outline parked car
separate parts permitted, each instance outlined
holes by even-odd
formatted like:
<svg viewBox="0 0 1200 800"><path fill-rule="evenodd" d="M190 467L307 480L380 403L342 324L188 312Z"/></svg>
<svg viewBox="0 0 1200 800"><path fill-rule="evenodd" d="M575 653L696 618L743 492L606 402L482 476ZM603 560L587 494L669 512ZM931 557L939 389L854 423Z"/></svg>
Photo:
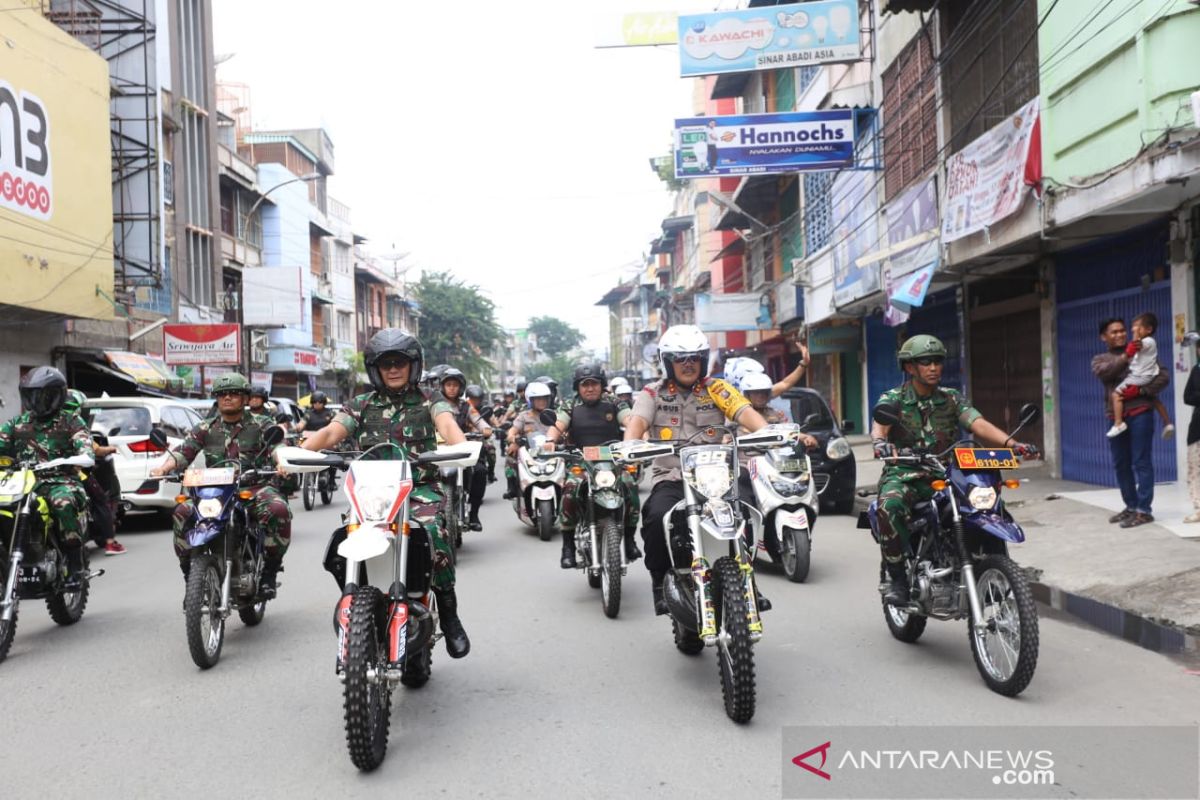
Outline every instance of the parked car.
<svg viewBox="0 0 1200 800"><path fill-rule="evenodd" d="M121 486L121 498L130 512L153 511L168 513L176 506L175 498L180 492L180 484L149 479L149 471L161 462L165 450L150 440L149 434L155 428L161 428L168 437L168 448L177 446L190 430L201 421L201 416L183 400L142 396L89 398L84 405L83 414L91 430L105 435L110 445L117 448L114 457L114 467Z"/></svg>
<svg viewBox="0 0 1200 800"><path fill-rule="evenodd" d="M856 482L856 464L851 446L844 436L843 425L839 425L825 399L815 390L807 388L792 388L777 399L784 401L793 422L801 425L803 430L816 438L821 448L810 453L814 480L820 496L821 511L850 515L854 510Z"/></svg>

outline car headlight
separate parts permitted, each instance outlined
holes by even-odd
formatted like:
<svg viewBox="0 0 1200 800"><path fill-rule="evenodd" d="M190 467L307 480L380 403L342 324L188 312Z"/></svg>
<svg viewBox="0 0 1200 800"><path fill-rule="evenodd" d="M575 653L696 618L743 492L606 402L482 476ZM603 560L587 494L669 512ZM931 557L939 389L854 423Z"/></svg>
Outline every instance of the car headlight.
<svg viewBox="0 0 1200 800"><path fill-rule="evenodd" d="M219 517L222 509L222 504L219 498L207 498L199 501L197 505L197 511L202 518L215 518Z"/></svg>
<svg viewBox="0 0 1200 800"><path fill-rule="evenodd" d="M729 469L726 465L711 464L695 466L692 473L692 482L695 488L704 496L710 498L721 498L729 491L732 485L732 480Z"/></svg>
<svg viewBox="0 0 1200 800"><path fill-rule="evenodd" d="M616 481L616 476L612 471L606 470L596 471L594 480L597 488L609 488L615 485Z"/></svg>
<svg viewBox="0 0 1200 800"><path fill-rule="evenodd" d="M968 501L972 507L977 510L988 510L995 506L997 499L997 491L992 487L986 487L978 486L971 489L968 493Z"/></svg>
<svg viewBox="0 0 1200 800"><path fill-rule="evenodd" d="M842 437L838 437L829 440L826 450L826 455L830 458L836 460L841 460L852 456L852 448L846 439Z"/></svg>

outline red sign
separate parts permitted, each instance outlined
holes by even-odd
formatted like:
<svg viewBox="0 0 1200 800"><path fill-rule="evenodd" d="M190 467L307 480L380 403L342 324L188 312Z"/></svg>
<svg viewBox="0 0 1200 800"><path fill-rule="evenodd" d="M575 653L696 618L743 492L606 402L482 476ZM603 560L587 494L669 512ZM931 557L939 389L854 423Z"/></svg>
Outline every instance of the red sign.
<svg viewBox="0 0 1200 800"><path fill-rule="evenodd" d="M164 354L163 359L169 365L239 365L241 361L240 327L236 322L206 325L168 324L163 327Z"/></svg>
<svg viewBox="0 0 1200 800"><path fill-rule="evenodd" d="M319 357L317 353L298 350L293 350L293 363L298 366L319 367Z"/></svg>

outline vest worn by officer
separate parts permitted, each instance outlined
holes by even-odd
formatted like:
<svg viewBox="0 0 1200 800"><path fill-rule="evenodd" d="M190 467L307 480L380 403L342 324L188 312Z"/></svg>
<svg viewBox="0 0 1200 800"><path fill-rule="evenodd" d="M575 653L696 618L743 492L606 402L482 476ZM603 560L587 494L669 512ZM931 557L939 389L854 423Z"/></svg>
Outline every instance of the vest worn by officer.
<svg viewBox="0 0 1200 800"><path fill-rule="evenodd" d="M436 450L436 434L431 407L419 390L411 389L396 399L374 391L354 398L343 413L355 419L354 427L347 426L339 413L337 420L354 433L358 449L365 450L380 443L391 442L401 446L405 455L409 457L422 453ZM438 475L436 466L413 464L414 478L421 483L435 481ZM398 458L398 452L391 448L380 448L367 459L387 460ZM440 397L433 405L440 410L454 410Z"/></svg>
<svg viewBox="0 0 1200 800"><path fill-rule="evenodd" d="M569 418L568 435L571 443L580 446L594 446L622 438L621 427L617 419L618 407L611 398L603 397L591 406L581 400L570 401L564 411Z"/></svg>

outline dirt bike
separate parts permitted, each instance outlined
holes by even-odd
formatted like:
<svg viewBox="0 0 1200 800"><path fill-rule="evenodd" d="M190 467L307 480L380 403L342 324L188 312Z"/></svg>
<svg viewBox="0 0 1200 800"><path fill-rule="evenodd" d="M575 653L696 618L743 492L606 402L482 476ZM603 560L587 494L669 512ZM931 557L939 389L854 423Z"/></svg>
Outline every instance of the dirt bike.
<svg viewBox="0 0 1200 800"><path fill-rule="evenodd" d="M754 526L748 525L738 495L738 449L761 449L782 446L797 434L770 426L739 437L734 442L718 444L675 442L668 439L627 441L613 447L615 457L630 464L678 454L683 480L684 498L664 515L664 531L672 567L665 576L663 587L676 647L685 654L696 655L706 647L716 647L726 715L735 722L747 723L755 712L756 694L753 646L763 635L753 565L756 543ZM676 513L686 514L686 530L675 530L671 520ZM709 433L701 429L695 436Z"/></svg>
<svg viewBox="0 0 1200 800"><path fill-rule="evenodd" d="M0 458L0 531L6 531L9 536L0 535L0 574L4 581L0 598L0 662L6 658L14 638L21 600L45 599L50 616L59 625L72 625L81 619L87 604L91 580L104 574L104 570L89 571L87 552L81 543L76 564L72 567L58 527L54 522L47 501L38 491L48 475L61 470L77 470L93 466L93 458L89 455L55 459L46 462L26 461L17 462L10 458ZM87 539L87 518L81 518L81 541Z"/></svg>
<svg viewBox="0 0 1200 800"><path fill-rule="evenodd" d="M333 619L338 636L335 672L343 683L344 721L350 757L356 767L367 772L380 766L386 754L390 726L392 693L397 682L414 689L423 686L430 678L433 646L440 638L436 598L432 591L433 543L423 525L411 524L409 499L414 487L412 464L449 464L464 466L478 459L481 442L444 447L406 461L402 447L384 442L358 454L317 453L297 448L281 448L276 455L279 465L290 472L308 472L332 467L348 469L342 486L350 505L345 525L334 532L325 552L325 567L334 577L342 592ZM374 457L401 456L390 460L369 460Z"/></svg>
<svg viewBox="0 0 1200 800"><path fill-rule="evenodd" d="M1008 543L1022 543L1025 534L1002 503L1002 487L1015 488L1020 481L1002 479L1001 471L1019 466L1014 452L1008 448L981 448L970 440L962 440L943 453L904 452L884 460L889 464L908 464L926 471L934 491L932 499L916 503L911 510L909 547L904 561L912 601L903 608L883 602L884 618L894 638L907 643L917 642L930 618L948 621L967 619L969 639L977 669L990 689L1005 696L1015 696L1025 689L1035 672L1039 647L1038 613L1025 573L1008 555ZM878 499L859 515L858 527L868 529L879 542ZM898 406L880 405L873 412L874 420L883 425L901 425ZM1020 410L1020 423L1013 435L1039 419L1039 408L1029 403ZM881 564L881 594L886 590L888 575Z"/></svg>
<svg viewBox="0 0 1200 800"><path fill-rule="evenodd" d="M469 495L475 471L484 469L484 464L473 463L465 466L440 466L440 472L443 489L444 511L446 520L447 536L455 550L462 547L463 540L463 532L469 529ZM481 454L483 438L480 434L469 433L464 434L469 442L478 442Z"/></svg>

